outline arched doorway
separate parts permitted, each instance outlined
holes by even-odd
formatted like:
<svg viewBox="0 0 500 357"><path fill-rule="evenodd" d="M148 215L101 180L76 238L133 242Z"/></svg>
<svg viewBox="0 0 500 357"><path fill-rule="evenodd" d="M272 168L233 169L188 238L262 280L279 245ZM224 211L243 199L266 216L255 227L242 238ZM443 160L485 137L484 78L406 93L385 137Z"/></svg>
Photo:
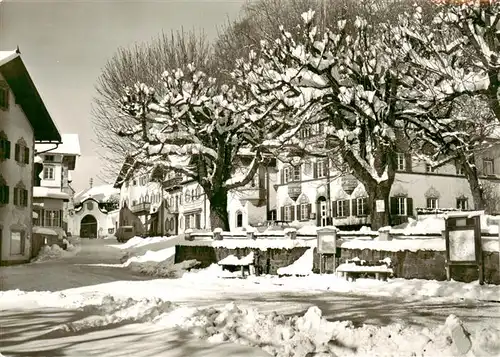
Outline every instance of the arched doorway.
<svg viewBox="0 0 500 357"><path fill-rule="evenodd" d="M98 226L98 224L96 218L92 215L88 214L82 218L80 226L80 237L85 238L97 238Z"/></svg>

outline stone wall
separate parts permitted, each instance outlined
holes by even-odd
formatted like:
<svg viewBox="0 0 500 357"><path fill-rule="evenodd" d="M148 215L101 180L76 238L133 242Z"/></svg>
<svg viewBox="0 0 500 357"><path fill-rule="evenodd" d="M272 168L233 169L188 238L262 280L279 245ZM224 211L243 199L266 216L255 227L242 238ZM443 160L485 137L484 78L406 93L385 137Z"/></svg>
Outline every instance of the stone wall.
<svg viewBox="0 0 500 357"><path fill-rule="evenodd" d="M419 251L415 252L407 251L390 252L365 249L350 249L342 248L337 263L356 257L367 261L380 260L389 257L393 261L395 277L410 279L446 280L445 261L445 251ZM253 248L239 248L235 249L221 248L216 248L209 246L196 246L176 245L175 264L185 260L195 259L201 262L201 267L204 268L232 254L238 257L247 256ZM277 274L278 268L288 266L304 254L308 247L297 247L292 249L269 249L265 251L258 249L254 249L256 264L256 270L258 274ZM483 252L485 282L491 284L500 284L499 267L499 252ZM473 267L452 267L451 276L453 280L467 282L478 280L478 270ZM333 272L333 256L326 256L323 261L324 272L329 273ZM319 273L319 255L315 253L313 272Z"/></svg>

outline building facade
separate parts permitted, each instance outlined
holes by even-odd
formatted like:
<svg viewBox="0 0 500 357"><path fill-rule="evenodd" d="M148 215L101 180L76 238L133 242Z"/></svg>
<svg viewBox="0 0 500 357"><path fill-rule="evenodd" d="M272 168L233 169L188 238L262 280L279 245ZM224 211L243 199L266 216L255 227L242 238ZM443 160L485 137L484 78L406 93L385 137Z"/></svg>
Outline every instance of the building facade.
<svg viewBox="0 0 500 357"><path fill-rule="evenodd" d="M134 226L136 233L144 235L175 235L183 233L188 229L199 230L210 230L210 202L202 187L196 182L183 175L172 172L166 173L163 177L162 183L150 179L151 175L139 169L131 159L126 159L114 186L120 189L120 212L119 226ZM276 193L275 186L277 179L276 161L272 159L270 164L259 168L253 180L245 186L228 193L228 210L230 229L242 229L249 225L263 224L267 219L276 219ZM243 165L248 165L251 160L242 159Z"/></svg>
<svg viewBox="0 0 500 357"><path fill-rule="evenodd" d="M307 158L294 165L278 162L280 180L277 186L277 196L278 216L280 220L292 222L299 226L304 225L326 226L330 224L347 229L355 229L370 225L368 199L368 195L364 187L353 175L336 172L333 164L324 159ZM449 208L466 210L474 208L469 184L463 173L463 169L451 163L434 168L415 158L410 153L397 153L397 171L390 195L389 204L392 225L408 222L408 217L415 217L418 212L433 210L441 208ZM477 166L482 184L488 187L500 200L500 144L497 143L477 155Z"/></svg>
<svg viewBox="0 0 500 357"><path fill-rule="evenodd" d="M79 138L77 134L62 134L62 143L59 145L45 144L36 144L35 147L37 154L35 158L34 171L34 189L33 193L34 201L34 208L37 218L34 218L34 224L40 227L53 228L59 232L68 232L69 220L69 215L70 211L73 207L74 190L71 185L71 172L76 168L76 160L80 153Z"/></svg>
<svg viewBox="0 0 500 357"><path fill-rule="evenodd" d="M61 137L36 88L17 50L8 52L0 52L0 264L4 265L27 262L33 256L32 245L33 195L34 161L35 142L48 142L61 143Z"/></svg>

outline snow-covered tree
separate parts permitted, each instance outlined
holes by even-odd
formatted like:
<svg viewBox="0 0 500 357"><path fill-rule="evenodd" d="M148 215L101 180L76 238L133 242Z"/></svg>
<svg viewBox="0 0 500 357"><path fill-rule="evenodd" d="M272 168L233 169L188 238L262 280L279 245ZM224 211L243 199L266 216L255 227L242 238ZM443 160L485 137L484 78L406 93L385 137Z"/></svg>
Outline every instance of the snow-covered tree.
<svg viewBox="0 0 500 357"><path fill-rule="evenodd" d="M251 181L259 166L265 162L263 140L267 137L279 136L282 126L266 121L266 112L258 113L252 109L254 105L234 89L197 70L192 64L185 68L163 73L161 91L157 92L143 83L127 88L121 100L121 110L135 119L135 124L121 129L121 135L130 138L136 151L130 153L143 168L161 166L163 170L172 170L198 182L203 189L210 203L210 220L212 228L229 229L227 202L228 192L246 185ZM251 156L252 160L245 171L236 176L232 174L240 167L240 159L243 152L246 157Z"/></svg>
<svg viewBox="0 0 500 357"><path fill-rule="evenodd" d="M283 29L281 37L273 42L263 41L260 56L251 55L248 62L240 61L234 75L242 86L246 86L255 99L265 107L272 105L294 120L300 125L324 122L328 124L329 141L340 151L343 160L350 168L353 174L365 187L368 193L372 227L377 228L390 223L389 196L397 167L397 154L402 148L398 146L400 130L408 119L416 120L421 116L427 115L427 110L422 110L412 98L400 96L400 92L409 91L408 74L409 68L405 61L405 53L387 50L392 34L391 27L383 24L371 25L363 18L357 17L354 23L355 30L348 30L346 20L339 20L334 29L320 32L314 24L314 10L302 14L304 24L302 36L295 36ZM285 138L292 144L296 139L297 129L292 129ZM380 200L385 204L385 212L377 212L375 203ZM317 148L303 147L307 153Z"/></svg>
<svg viewBox="0 0 500 357"><path fill-rule="evenodd" d="M117 100L123 93L123 87L132 86L137 82L148 83L152 86L156 86L160 82L162 70L166 68L176 68L192 62L199 68L206 72L212 68L212 53L211 48L204 34L193 31L182 31L163 33L151 41L124 48L119 48L104 66L96 84L96 95L93 101L92 112L92 122L96 138L97 153L102 161L106 162L101 175L104 181L114 181L128 152L131 148L129 138L118 137L118 131L125 121L133 124L133 119L117 107Z"/></svg>
<svg viewBox="0 0 500 357"><path fill-rule="evenodd" d="M499 101L496 97L497 86L491 78L491 60L486 61L484 54L486 43L476 34L481 33L484 38L490 38L471 21L471 14L481 14L494 8L487 6L467 4L459 6L436 7L439 11L432 22L423 20L422 9L416 6L414 12L401 15L398 26L392 30L396 33L395 51L403 51L411 69L409 77L413 87L401 95L419 100L421 106L430 110L424 120L409 120L407 124L413 131L413 135L423 146L422 156L429 165L436 167L455 160L461 166L470 186L476 209L484 209L485 202L476 164L476 155L490 144L485 140L498 122L495 119L495 111ZM475 47L480 43L484 43L479 47Z"/></svg>

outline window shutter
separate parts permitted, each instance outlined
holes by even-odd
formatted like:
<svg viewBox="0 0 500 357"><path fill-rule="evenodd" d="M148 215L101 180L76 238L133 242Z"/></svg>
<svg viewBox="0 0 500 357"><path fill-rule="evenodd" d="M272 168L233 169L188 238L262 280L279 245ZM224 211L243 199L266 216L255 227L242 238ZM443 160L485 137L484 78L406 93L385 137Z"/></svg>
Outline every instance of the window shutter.
<svg viewBox="0 0 500 357"><path fill-rule="evenodd" d="M407 172L412 172L412 158L410 153L405 153L405 168Z"/></svg>
<svg viewBox="0 0 500 357"><path fill-rule="evenodd" d="M284 208L285 210L284 206L280 208L280 216L282 217L280 217L283 222L285 219L285 215Z"/></svg>
<svg viewBox="0 0 500 357"><path fill-rule="evenodd" d="M357 207L357 199L355 198L351 200L352 212L352 216L358 217L356 216L358 216Z"/></svg>
<svg viewBox="0 0 500 357"><path fill-rule="evenodd" d="M337 201L332 201L332 210L331 208L332 213L332 217L337 217Z"/></svg>
<svg viewBox="0 0 500 357"><path fill-rule="evenodd" d="M284 169L282 169L281 172L281 183L284 184L285 183L284 178Z"/></svg>
<svg viewBox="0 0 500 357"><path fill-rule="evenodd" d="M409 197L407 199L406 197L407 206L407 210L406 215L409 216L413 216L413 199Z"/></svg>
<svg viewBox="0 0 500 357"><path fill-rule="evenodd" d="M59 210L59 227L63 227L63 210Z"/></svg>
<svg viewBox="0 0 500 357"><path fill-rule="evenodd" d="M29 161L30 157L30 151L28 147L25 147L24 150L24 162L25 164L29 164L30 160Z"/></svg>
<svg viewBox="0 0 500 357"><path fill-rule="evenodd" d="M396 215L399 213L398 210L398 198L396 197L390 197L390 214L392 215Z"/></svg>
<svg viewBox="0 0 500 357"><path fill-rule="evenodd" d="M201 216L200 214L196 214L196 228L199 229L201 228Z"/></svg>
<svg viewBox="0 0 500 357"><path fill-rule="evenodd" d="M304 219L301 215L301 205L299 204L295 206L295 209L297 213L297 220L299 221L303 219Z"/></svg>
<svg viewBox="0 0 500 357"><path fill-rule="evenodd" d="M313 178L317 178L318 176L318 164L315 162L314 161L313 168Z"/></svg>
<svg viewBox="0 0 500 357"><path fill-rule="evenodd" d="M307 206L307 215L306 219L309 220L311 216L312 206L313 205L309 204Z"/></svg>
<svg viewBox="0 0 500 357"><path fill-rule="evenodd" d="M371 207L369 204L369 199L367 196L364 200L363 206L364 204L364 209L365 215L369 216L370 215Z"/></svg>
<svg viewBox="0 0 500 357"><path fill-rule="evenodd" d="M18 188L14 188L14 193L13 191L14 197L13 201L14 205L18 205Z"/></svg>
<svg viewBox="0 0 500 357"><path fill-rule="evenodd" d="M21 161L20 158L20 145L16 143L15 146L15 160L19 162Z"/></svg>
<svg viewBox="0 0 500 357"><path fill-rule="evenodd" d="M10 159L11 155L11 142L7 140L5 143L5 157L6 159Z"/></svg>
<svg viewBox="0 0 500 357"><path fill-rule="evenodd" d="M22 206L27 207L28 205L28 191L24 189L21 190L23 198L22 201Z"/></svg>
<svg viewBox="0 0 500 357"><path fill-rule="evenodd" d="M291 216L291 221L293 222L295 219L295 206L293 205L290 206Z"/></svg>

